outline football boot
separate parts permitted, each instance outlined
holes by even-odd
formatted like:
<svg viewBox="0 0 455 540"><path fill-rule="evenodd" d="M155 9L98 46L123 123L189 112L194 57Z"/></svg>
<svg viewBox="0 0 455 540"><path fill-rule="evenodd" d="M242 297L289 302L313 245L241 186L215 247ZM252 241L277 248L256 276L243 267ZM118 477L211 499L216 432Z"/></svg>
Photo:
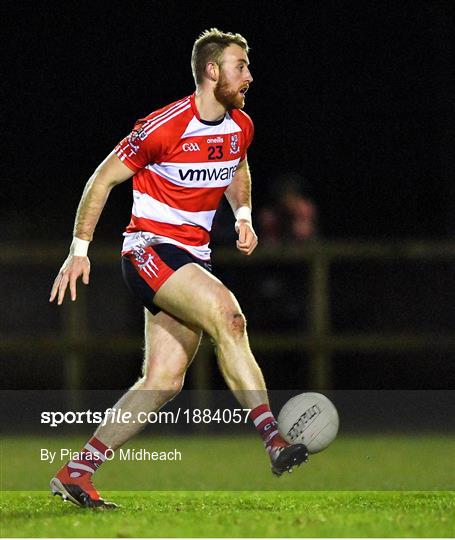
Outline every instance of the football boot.
<svg viewBox="0 0 455 540"><path fill-rule="evenodd" d="M272 473L277 476L281 476L285 472L292 472L293 467L298 466L302 463L308 461L308 450L306 446L302 444L294 444L290 445L273 448L270 455L271 459L271 463Z"/></svg>
<svg viewBox="0 0 455 540"><path fill-rule="evenodd" d="M50 487L53 495L59 495L64 501L68 500L78 506L86 508L99 509L114 509L118 507L115 503L104 501L92 483L91 474L86 472L70 471L65 464L52 479L50 483Z"/></svg>

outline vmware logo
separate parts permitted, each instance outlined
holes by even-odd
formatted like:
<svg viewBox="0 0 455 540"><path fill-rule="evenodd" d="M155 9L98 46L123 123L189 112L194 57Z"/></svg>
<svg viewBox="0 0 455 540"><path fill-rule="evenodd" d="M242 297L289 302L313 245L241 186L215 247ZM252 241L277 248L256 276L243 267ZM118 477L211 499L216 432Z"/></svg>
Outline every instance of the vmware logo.
<svg viewBox="0 0 455 540"><path fill-rule="evenodd" d="M215 168L193 169L187 169L185 170L179 169L179 176L182 181L204 181L208 180L211 181L215 181L219 180L221 181L232 180L236 170L237 166L233 166L231 167Z"/></svg>

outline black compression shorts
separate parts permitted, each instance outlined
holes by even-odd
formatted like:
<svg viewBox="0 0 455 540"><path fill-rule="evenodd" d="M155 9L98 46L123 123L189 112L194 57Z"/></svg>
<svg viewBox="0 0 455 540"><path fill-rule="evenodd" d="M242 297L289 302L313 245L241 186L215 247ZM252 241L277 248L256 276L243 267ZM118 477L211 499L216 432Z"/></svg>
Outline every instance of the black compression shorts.
<svg viewBox="0 0 455 540"><path fill-rule="evenodd" d="M126 284L132 295L136 298L154 315L161 311L159 307L154 304L154 296L164 282L178 269L186 264L193 263L198 264L209 272L212 272L211 261L198 259L186 251L172 244L159 244L144 248L140 248L133 251L122 256L122 273Z"/></svg>

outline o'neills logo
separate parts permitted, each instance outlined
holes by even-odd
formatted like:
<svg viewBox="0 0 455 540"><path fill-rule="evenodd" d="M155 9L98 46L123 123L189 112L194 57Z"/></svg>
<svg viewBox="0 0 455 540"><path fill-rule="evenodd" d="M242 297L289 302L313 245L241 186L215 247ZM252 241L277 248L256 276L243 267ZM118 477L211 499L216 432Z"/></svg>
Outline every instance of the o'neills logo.
<svg viewBox="0 0 455 540"><path fill-rule="evenodd" d="M223 143L224 141L223 137L219 136L215 137L217 138L209 138L207 139L207 143Z"/></svg>
<svg viewBox="0 0 455 540"><path fill-rule="evenodd" d="M207 181L205 180L214 181L219 180L221 181L232 180L236 170L237 166L230 167L226 167L217 169L213 168L199 169L187 169L183 171L179 168L179 176L182 181Z"/></svg>

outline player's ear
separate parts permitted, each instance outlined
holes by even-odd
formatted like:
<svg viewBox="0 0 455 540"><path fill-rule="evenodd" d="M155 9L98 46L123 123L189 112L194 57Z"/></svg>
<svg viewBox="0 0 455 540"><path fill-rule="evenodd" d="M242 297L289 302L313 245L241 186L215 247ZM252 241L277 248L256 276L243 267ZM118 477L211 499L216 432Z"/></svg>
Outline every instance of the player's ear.
<svg viewBox="0 0 455 540"><path fill-rule="evenodd" d="M206 75L211 81L215 82L218 80L219 74L219 67L217 63L215 62L208 62L206 65Z"/></svg>

